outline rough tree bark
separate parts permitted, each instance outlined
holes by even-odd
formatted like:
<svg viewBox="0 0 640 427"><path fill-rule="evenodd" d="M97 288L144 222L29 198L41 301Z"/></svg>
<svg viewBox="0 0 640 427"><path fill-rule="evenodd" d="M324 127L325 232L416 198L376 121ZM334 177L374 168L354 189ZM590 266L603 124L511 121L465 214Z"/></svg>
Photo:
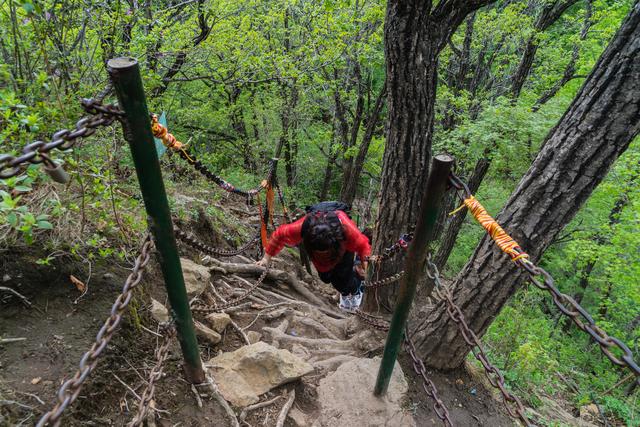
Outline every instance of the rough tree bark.
<svg viewBox="0 0 640 427"><path fill-rule="evenodd" d="M387 100L389 127L383 161L380 206L374 238L374 253L381 253L384 248L393 242L415 222L422 194L420 190L426 183L431 155L438 56L452 34L470 13L491 2L490 0L442 0L434 6L431 1L405 0L389 0L387 4L385 24L385 47L388 95ZM365 309L374 310L380 301L382 306L391 306L397 292L393 286L366 293ZM399 264L395 261L383 266L382 274L396 270Z"/></svg>
<svg viewBox="0 0 640 427"><path fill-rule="evenodd" d="M505 205L497 219L530 255L535 263L562 229L573 217L604 177L612 164L626 149L635 136L640 132L640 3L636 2L622 26L600 58L574 100L557 125L550 131L539 154ZM481 337L522 281L523 277L518 268L485 236L453 285L456 303L461 307L470 326ZM469 351L455 324L449 320L443 306L439 303L428 317L412 327L418 331L419 350L426 363L436 368L453 368L461 365Z"/></svg>

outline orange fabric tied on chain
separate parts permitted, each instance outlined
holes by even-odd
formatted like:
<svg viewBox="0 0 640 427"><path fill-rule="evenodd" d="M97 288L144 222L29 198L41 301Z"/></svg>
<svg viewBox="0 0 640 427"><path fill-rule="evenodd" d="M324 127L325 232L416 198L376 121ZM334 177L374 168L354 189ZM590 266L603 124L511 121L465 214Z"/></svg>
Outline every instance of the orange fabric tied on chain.
<svg viewBox="0 0 640 427"><path fill-rule="evenodd" d="M152 125L151 127L153 135L157 138L161 140L166 147L176 151L180 151L183 150L183 144L176 139L172 134L168 132L167 128L160 123L159 123L157 114L152 114Z"/></svg>
<svg viewBox="0 0 640 427"><path fill-rule="evenodd" d="M158 117L156 114L152 114L151 119L151 127L152 133L156 138L160 139L165 146L170 149L177 152L182 152L184 156L189 162L194 163L194 161L189 155L186 150L184 144L176 139L173 134L169 133L166 127L159 123Z"/></svg>
<svg viewBox="0 0 640 427"><path fill-rule="evenodd" d="M521 259L530 257L529 256L512 237L508 235L500 225L490 216L486 210L475 197L471 195L468 198L464 199L464 204L483 228L487 231L490 236L503 252L507 253L511 257L514 262Z"/></svg>

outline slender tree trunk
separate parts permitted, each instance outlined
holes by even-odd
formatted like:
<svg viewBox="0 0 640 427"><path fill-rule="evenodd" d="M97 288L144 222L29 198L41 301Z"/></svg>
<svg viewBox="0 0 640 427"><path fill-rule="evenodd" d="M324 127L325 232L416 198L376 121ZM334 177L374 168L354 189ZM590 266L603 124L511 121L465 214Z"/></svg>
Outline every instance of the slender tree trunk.
<svg viewBox="0 0 640 427"><path fill-rule="evenodd" d="M566 83L577 77L575 74L577 62L580 56L580 44L576 43L573 48L572 55L564 70L562 77L550 88L541 95L532 107L532 111L538 111L541 107L543 105L555 96ZM586 0L584 24L581 31L579 41L585 41L592 23L592 0Z"/></svg>
<svg viewBox="0 0 640 427"><path fill-rule="evenodd" d="M577 0L557 0L546 3L536 20L534 27L535 32L529 39L526 44L516 71L512 79L511 94L512 99L517 99L532 68L535 57L538 47L538 37L537 32L543 32L559 19L562 14L571 6L577 2Z"/></svg>
<svg viewBox="0 0 640 427"><path fill-rule="evenodd" d="M531 256L535 263L564 227L574 216L606 174L613 163L625 150L640 130L640 3L636 2L621 28L600 58L571 105L547 137L541 151L507 202L497 219ZM481 337L523 280L522 272L485 236L452 287L456 303L462 308L470 327ZM414 326L419 332L419 349L428 365L439 368L453 368L461 365L469 351L455 324L447 316L444 308L440 302L425 320Z"/></svg>
<svg viewBox="0 0 640 427"><path fill-rule="evenodd" d="M365 100L364 96L365 88L363 84L359 64L354 65L354 73L356 78L357 92L357 96L356 107L350 131L348 138L344 137L344 154L342 167L343 171L343 189L344 187L344 183L351 180L351 176L353 172L354 162L354 155L347 155L347 151L356 146L360 128L363 120ZM345 121L346 125L346 118L343 117Z"/></svg>
<svg viewBox="0 0 640 427"><path fill-rule="evenodd" d="M282 88L281 93L285 104L281 114L281 121L282 129L278 146L284 148L284 153L286 176L287 185L290 187L294 185L295 181L295 176L297 153L297 146L292 140L294 123L293 116L298 100L298 92L295 80L292 87L288 89L285 87Z"/></svg>
<svg viewBox="0 0 640 427"><path fill-rule="evenodd" d="M193 37L191 46L186 45L181 49L178 52L172 64L161 79L161 85L155 88L152 92L152 97L157 97L163 94L167 90L172 78L179 73L187 58L187 54L186 50L190 47L196 47L201 43L207 39L211 32L212 28L207 21L206 8L204 4L204 0L198 0L197 4L198 10L197 20L199 29L199 33L194 37Z"/></svg>
<svg viewBox="0 0 640 427"><path fill-rule="evenodd" d="M439 269L443 269L452 251L463 223L467 215L467 210L465 209L456 214L447 224L436 253L434 261ZM490 166L490 159L482 158L477 161L473 171L467 183L472 193L476 193L488 171Z"/></svg>
<svg viewBox="0 0 640 427"><path fill-rule="evenodd" d="M372 140L380 117L386 94L386 85L384 85L376 99L376 103L367 121L365 131L357 155L354 160L348 175L343 176L343 180L340 199L345 203L352 204L355 198L358 184L364 165L370 144Z"/></svg>

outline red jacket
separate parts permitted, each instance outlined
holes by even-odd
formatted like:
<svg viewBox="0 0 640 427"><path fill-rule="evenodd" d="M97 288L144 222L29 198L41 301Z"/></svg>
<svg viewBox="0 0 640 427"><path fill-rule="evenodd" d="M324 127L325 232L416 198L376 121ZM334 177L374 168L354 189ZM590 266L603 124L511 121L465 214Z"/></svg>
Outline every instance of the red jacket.
<svg viewBox="0 0 640 427"><path fill-rule="evenodd" d="M342 224L344 235L344 239L341 243L342 247L345 251L354 252L358 254L362 260L370 255L371 249L368 238L360 231L352 220L342 211L336 211L336 213ZM305 216L292 223L279 226L271 236L265 251L271 256L275 256L282 250L285 245L294 246L299 244L303 241L302 230L302 226L306 217ZM328 259L320 254L311 252L310 256L312 261L318 272L327 272L334 268L341 259Z"/></svg>

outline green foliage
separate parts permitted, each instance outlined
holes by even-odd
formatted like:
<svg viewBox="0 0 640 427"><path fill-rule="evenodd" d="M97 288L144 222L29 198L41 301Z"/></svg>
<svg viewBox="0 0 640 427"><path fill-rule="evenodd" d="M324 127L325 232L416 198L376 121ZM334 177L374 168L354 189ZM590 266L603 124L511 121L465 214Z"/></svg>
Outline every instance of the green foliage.
<svg viewBox="0 0 640 427"><path fill-rule="evenodd" d="M240 188L254 188L265 176L268 161L282 141L278 178L289 204L302 206L316 202L326 180L328 198L339 198L343 165L357 155L376 96L385 81L383 30L385 2L340 0L323 1L203 0L192 2L75 2L19 0L0 4L0 33L3 54L0 69L0 151L16 155L26 143L47 139L60 128L69 128L82 113L77 99L94 96L105 84L104 61L125 54L139 59L151 111L168 113L169 129L207 166ZM465 48L467 22L454 33L439 59L433 152L448 152L456 156L459 175L468 176L479 158L492 163L477 195L491 214L497 215L551 129L563 113L632 4L633 0L595 0L588 36L581 38L586 2L578 2L544 33L535 29L536 16L547 2L518 1L498 1L475 13L466 70L460 74L460 56ZM7 247L23 244L39 245L49 253L37 262L46 266L62 252L83 260L128 259L147 225L130 157L118 127L103 129L71 151L51 153L72 177L68 186L54 185L36 165L17 178L0 181L0 240ZM638 169L640 151L637 140L566 229L566 236L546 252L543 262L563 291L577 296L603 327L630 344L637 354L640 332L636 320L640 314L640 217ZM560 321L547 295L535 289L521 289L492 325L485 338L496 366L503 368L509 385L538 406L543 395L570 400L576 407L590 403L594 392L605 409L627 425L638 425L635 398L616 390L600 398L622 376L580 332ZM164 156L161 163L173 213L181 219L193 218L202 208L228 241L244 242L252 231L214 206L226 197L175 157ZM385 144L385 110L372 138L359 183L359 203L378 190ZM485 233L468 217L445 270L451 276L460 271ZM536 56L521 95L512 100L509 87L527 41L537 43ZM559 81L577 48L578 56L573 77L547 102L538 106L539 98ZM336 99L341 99L345 122L359 131L353 140L342 132ZM359 93L363 100L363 121L354 125ZM594 263L585 291L580 288L588 264ZM577 390L569 389L557 374L576 382ZM609 217L618 200L626 201L622 210Z"/></svg>

